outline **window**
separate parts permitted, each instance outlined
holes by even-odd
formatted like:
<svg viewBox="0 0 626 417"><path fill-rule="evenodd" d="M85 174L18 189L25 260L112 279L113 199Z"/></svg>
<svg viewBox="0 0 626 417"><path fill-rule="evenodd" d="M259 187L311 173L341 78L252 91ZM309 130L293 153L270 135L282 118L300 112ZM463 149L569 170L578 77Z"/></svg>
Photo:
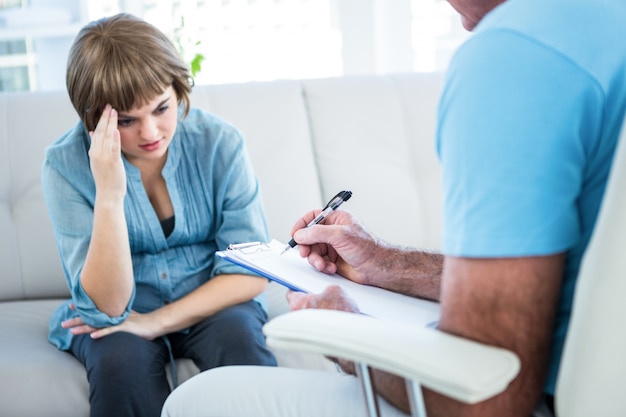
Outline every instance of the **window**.
<svg viewBox="0 0 626 417"><path fill-rule="evenodd" d="M8 37L4 38L0 38L0 91L7 91L11 92L20 91L30 91L32 83L29 64L29 45L26 39L14 39ZM9 11L21 7L22 5L20 0L14 1L0 1L0 10Z"/></svg>
<svg viewBox="0 0 626 417"><path fill-rule="evenodd" d="M64 89L65 62L70 45L82 24L81 5L82 0L0 0L0 91L26 91L60 89Z"/></svg>
<svg viewBox="0 0 626 417"><path fill-rule="evenodd" d="M16 92L17 91L27 91L31 89L31 86L34 82L30 73L29 60L27 44L26 40L5 40L0 42L0 91Z"/></svg>
<svg viewBox="0 0 626 417"><path fill-rule="evenodd" d="M274 79L323 77L341 75L341 43L340 34L334 22L331 2L327 0L253 0L207 1L198 2L153 0L145 2L144 18L178 40L185 58L189 63L198 53L203 56L202 68L196 77L197 84L251 81L265 81Z"/></svg>
<svg viewBox="0 0 626 417"><path fill-rule="evenodd" d="M454 52L471 34L462 27L458 13L445 0L412 0L412 33L413 67L414 71L440 71L445 70Z"/></svg>
<svg viewBox="0 0 626 417"><path fill-rule="evenodd" d="M446 0L12 0L0 0L0 7L27 8L46 7L55 9L66 21L50 21L43 24L20 27L3 27L0 19L0 91L64 89L65 62L69 48L78 30L89 21L120 12L128 12L149 21L170 36L179 47L185 60L189 63L202 57L200 70L195 77L196 84L212 84L285 79L318 78L346 75L397 72L445 70L454 51L469 35L461 26L459 17Z"/></svg>

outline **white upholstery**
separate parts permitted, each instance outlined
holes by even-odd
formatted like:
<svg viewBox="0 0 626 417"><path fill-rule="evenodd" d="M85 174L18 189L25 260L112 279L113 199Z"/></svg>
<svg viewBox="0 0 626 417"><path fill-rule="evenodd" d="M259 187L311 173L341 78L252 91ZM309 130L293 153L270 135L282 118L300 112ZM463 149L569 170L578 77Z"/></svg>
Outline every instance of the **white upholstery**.
<svg viewBox="0 0 626 417"><path fill-rule="evenodd" d="M44 148L78 119L64 93L46 94L0 94L0 185L0 278L0 300L66 296L67 291L41 190L40 174Z"/></svg>
<svg viewBox="0 0 626 417"><path fill-rule="evenodd" d="M350 188L355 196L343 207L354 212L376 233L392 242L433 249L439 246L440 202L439 170L434 148L435 113L443 76L439 74L403 74L388 76L369 76L300 81L284 81L216 86L196 86L192 98L192 104L215 113L230 121L243 132L260 183L270 230L273 237L286 241L293 222L307 210L320 206L340 189ZM88 416L87 384L84 369L76 360L47 343L48 318L52 310L68 295L41 190L40 173L45 147L78 121L65 92L0 94L0 385L0 414L15 417L30 416ZM298 355L277 351L280 365L313 368L327 367L329 363L317 355ZM272 284L268 292L270 318L287 311L283 288ZM196 372L189 361L179 365L179 382ZM403 207L390 216L380 203L386 198Z"/></svg>
<svg viewBox="0 0 626 417"><path fill-rule="evenodd" d="M335 357L348 358L417 382L421 385L461 401L475 403L485 400L503 391L519 371L520 362L516 355L503 349L488 346L447 334L434 329L333 310L317 310L307 309L279 316L264 326L268 346L318 353Z"/></svg>
<svg viewBox="0 0 626 417"><path fill-rule="evenodd" d="M624 126L613 165L611 175L597 224L589 246L584 256L574 301L574 307L557 385L556 406L559 417L580 417L585 416L620 417L626 415L626 396L623 391L626 386L626 333L623 328L626 315L626 191L626 126Z"/></svg>
<svg viewBox="0 0 626 417"><path fill-rule="evenodd" d="M307 106L310 112L311 130L315 138L314 147L324 195L330 196L336 190L350 188L355 194L346 209L356 212L360 219L383 238L393 243L432 248L439 248L440 200L439 169L434 145L436 101L432 99L440 92L440 77L430 74L420 76L372 77L309 81L304 83ZM393 210L394 221L390 221L385 209L389 203L403 210Z"/></svg>

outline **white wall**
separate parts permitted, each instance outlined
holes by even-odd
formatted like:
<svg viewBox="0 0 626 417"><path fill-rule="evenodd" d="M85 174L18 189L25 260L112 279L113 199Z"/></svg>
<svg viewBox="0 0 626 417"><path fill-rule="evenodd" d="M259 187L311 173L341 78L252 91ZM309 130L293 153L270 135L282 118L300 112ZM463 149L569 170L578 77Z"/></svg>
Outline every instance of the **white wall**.
<svg viewBox="0 0 626 417"><path fill-rule="evenodd" d="M411 0L333 0L336 5L343 46L342 53L344 74L348 75L361 74L375 74L401 72L408 72L412 71L411 14Z"/></svg>

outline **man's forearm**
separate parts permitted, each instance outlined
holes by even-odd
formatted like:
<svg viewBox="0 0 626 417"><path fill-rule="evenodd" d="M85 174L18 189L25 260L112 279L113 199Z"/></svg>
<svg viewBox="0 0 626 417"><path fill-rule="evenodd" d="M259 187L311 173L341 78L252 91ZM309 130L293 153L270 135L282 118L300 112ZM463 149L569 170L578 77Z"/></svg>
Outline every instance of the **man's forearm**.
<svg viewBox="0 0 626 417"><path fill-rule="evenodd" d="M411 296L439 301L444 256L440 254L412 249L390 246L380 244L381 248L374 263L377 265L377 270L369 276L369 284Z"/></svg>

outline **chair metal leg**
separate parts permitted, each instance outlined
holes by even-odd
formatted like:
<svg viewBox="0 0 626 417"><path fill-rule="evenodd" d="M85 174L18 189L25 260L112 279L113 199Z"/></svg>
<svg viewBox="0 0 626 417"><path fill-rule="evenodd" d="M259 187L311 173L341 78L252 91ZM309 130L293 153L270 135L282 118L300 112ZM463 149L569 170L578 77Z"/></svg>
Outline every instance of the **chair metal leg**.
<svg viewBox="0 0 626 417"><path fill-rule="evenodd" d="M406 386L412 417L427 417L423 396L420 384L416 381L406 379Z"/></svg>
<svg viewBox="0 0 626 417"><path fill-rule="evenodd" d="M367 412L368 417L378 417L379 413L377 397L374 391L370 370L366 364L362 363L355 363L356 373L360 381L366 404Z"/></svg>

